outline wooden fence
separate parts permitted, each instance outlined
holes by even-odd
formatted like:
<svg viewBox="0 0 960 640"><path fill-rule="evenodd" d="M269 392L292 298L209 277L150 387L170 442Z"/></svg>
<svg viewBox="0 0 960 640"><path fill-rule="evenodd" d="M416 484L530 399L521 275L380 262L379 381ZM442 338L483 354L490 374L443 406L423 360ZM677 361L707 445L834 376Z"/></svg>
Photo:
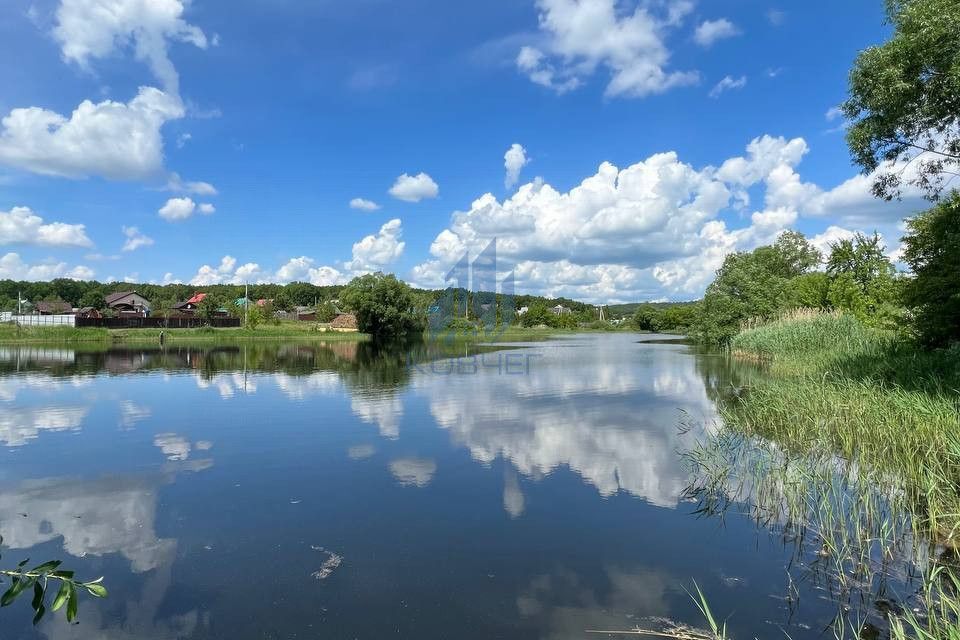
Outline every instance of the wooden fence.
<svg viewBox="0 0 960 640"><path fill-rule="evenodd" d="M86 318L76 317L76 327L92 327L112 329L143 328L165 329L182 328L198 328L206 326L218 328L234 328L242 326L239 318L214 318L209 320L195 317L127 317L105 318Z"/></svg>

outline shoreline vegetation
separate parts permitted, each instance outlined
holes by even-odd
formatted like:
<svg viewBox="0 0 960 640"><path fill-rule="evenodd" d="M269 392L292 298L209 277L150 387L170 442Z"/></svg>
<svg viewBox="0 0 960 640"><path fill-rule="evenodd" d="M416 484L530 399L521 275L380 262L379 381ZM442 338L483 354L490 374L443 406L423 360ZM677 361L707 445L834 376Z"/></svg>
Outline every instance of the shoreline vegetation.
<svg viewBox="0 0 960 640"><path fill-rule="evenodd" d="M816 574L839 604L833 635L860 637L870 628L896 639L960 638L960 386L960 345L939 349L923 348L910 334L868 327L850 313L797 309L765 323L747 326L730 340L730 357L757 366L754 374L747 373L741 386L719 401L722 425L688 456L693 479L687 495L699 503L699 512L715 516L730 508L745 511L760 524L795 544L797 557L804 557ZM915 593L889 594L886 586L898 575L915 576ZM865 608L863 602L885 603Z"/></svg>
<svg viewBox="0 0 960 640"><path fill-rule="evenodd" d="M354 342L370 340L370 334L354 331L340 331L325 329L320 325L302 322L283 322L278 325L261 325L256 328L216 328L206 327L193 329L117 329L28 326L18 328L14 325L0 323L0 346L59 345L82 344L157 344L162 330L166 344L185 342L231 342L280 340L297 341L331 341ZM494 343L544 339L557 336L609 331L593 328L562 329L547 327L530 327L512 326L502 331L473 334L465 331L455 332L452 337L456 341L487 342Z"/></svg>

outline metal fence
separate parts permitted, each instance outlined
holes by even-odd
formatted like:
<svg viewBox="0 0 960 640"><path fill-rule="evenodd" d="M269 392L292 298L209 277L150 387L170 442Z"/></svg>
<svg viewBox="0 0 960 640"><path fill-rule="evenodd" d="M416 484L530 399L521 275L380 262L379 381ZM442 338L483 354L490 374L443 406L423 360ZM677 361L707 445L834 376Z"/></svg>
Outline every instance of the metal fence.
<svg viewBox="0 0 960 640"><path fill-rule="evenodd" d="M17 323L21 326L76 326L76 317L73 315L15 315L11 314L8 321Z"/></svg>
<svg viewBox="0 0 960 640"><path fill-rule="evenodd" d="M198 328L206 326L218 328L234 328L242 326L239 318L218 318L208 319L193 317L117 317L115 318L76 318L75 322L77 327L92 327L112 329L143 328L163 329L168 328Z"/></svg>

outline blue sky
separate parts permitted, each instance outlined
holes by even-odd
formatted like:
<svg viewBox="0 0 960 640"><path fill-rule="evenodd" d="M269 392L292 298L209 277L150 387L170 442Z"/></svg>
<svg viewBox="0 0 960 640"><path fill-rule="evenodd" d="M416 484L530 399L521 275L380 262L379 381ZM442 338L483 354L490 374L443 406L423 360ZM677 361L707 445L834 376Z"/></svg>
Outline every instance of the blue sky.
<svg viewBox="0 0 960 640"><path fill-rule="evenodd" d="M914 194L889 205L871 199L868 177L857 177L843 142L843 118L827 113L844 99L847 73L858 51L887 38L881 1L809 2L650 0L493 0L488 2L230 0L11 0L0 11L0 277L43 279L56 276L143 281L223 282L308 280L323 285L381 268L422 286L438 286L465 251L474 255L496 236L502 272L513 270L519 290L601 301L697 298L726 253L771 241L784 228L799 228L823 245L854 230L880 231L894 254L904 218L923 206ZM517 180L508 186L505 153L510 149ZM355 198L377 203L374 210L350 207Z"/></svg>

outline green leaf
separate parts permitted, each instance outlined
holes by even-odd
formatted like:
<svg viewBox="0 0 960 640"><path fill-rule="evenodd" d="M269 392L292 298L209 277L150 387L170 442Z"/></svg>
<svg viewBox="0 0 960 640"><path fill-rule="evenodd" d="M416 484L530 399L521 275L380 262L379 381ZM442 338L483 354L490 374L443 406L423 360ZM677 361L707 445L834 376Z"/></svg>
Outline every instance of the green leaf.
<svg viewBox="0 0 960 640"><path fill-rule="evenodd" d="M44 587L37 581L34 585L34 596L32 602L32 608L36 611L33 621L33 625L37 625L43 617L45 613L44 598Z"/></svg>
<svg viewBox="0 0 960 640"><path fill-rule="evenodd" d="M18 563L17 568L21 569L29 562L29 558L27 558Z"/></svg>
<svg viewBox="0 0 960 640"><path fill-rule="evenodd" d="M68 622L72 622L76 619L77 615L78 598L77 597L76 591L72 583L67 583L69 586L69 591L66 615Z"/></svg>
<svg viewBox="0 0 960 640"><path fill-rule="evenodd" d="M0 598L0 607L4 607L9 605L16 599L26 586L26 582L19 578L14 578L12 585Z"/></svg>
<svg viewBox="0 0 960 640"><path fill-rule="evenodd" d="M74 577L75 571L65 570L63 571L54 571L49 575L56 578L68 579L72 579Z"/></svg>
<svg viewBox="0 0 960 640"><path fill-rule="evenodd" d="M48 573L54 570L62 564L62 561L56 560L46 562L38 566L31 570L31 572L36 573L42 573L40 574Z"/></svg>
<svg viewBox="0 0 960 640"><path fill-rule="evenodd" d="M34 594L33 599L31 605L34 610L38 610L43 603L44 591L44 587L38 582L34 584Z"/></svg>
<svg viewBox="0 0 960 640"><path fill-rule="evenodd" d="M54 612L58 611L68 600L70 592L70 582L62 582L51 608Z"/></svg>
<svg viewBox="0 0 960 640"><path fill-rule="evenodd" d="M96 597L101 598L106 598L108 594L107 589L100 584L92 583L88 583L83 585L90 594Z"/></svg>
<svg viewBox="0 0 960 640"><path fill-rule="evenodd" d="M33 619L33 625L36 626L41 620L44 616L46 612L45 607L41 601L40 607L36 609L36 613Z"/></svg>

